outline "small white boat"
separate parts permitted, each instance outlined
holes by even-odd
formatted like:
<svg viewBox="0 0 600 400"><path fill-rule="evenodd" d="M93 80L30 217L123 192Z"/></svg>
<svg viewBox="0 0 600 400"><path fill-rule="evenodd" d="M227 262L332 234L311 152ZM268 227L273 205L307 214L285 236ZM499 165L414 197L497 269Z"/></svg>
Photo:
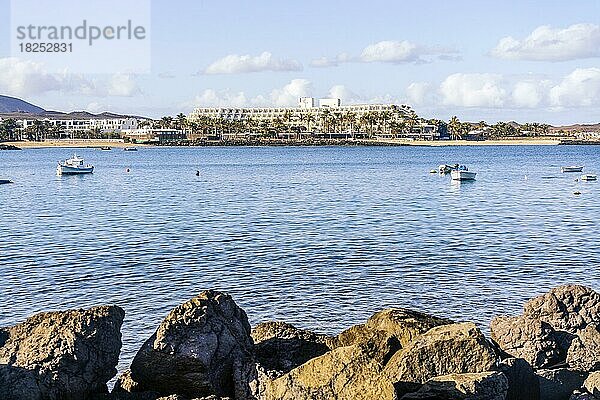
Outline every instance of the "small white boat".
<svg viewBox="0 0 600 400"><path fill-rule="evenodd" d="M125 146L124 151L136 151L139 150L135 147L126 147Z"/></svg>
<svg viewBox="0 0 600 400"><path fill-rule="evenodd" d="M451 176L452 180L464 181L465 180L475 180L476 174L477 173L466 170L454 170L452 171L451 172Z"/></svg>
<svg viewBox="0 0 600 400"><path fill-rule="evenodd" d="M80 157L79 158L75 153L72 157L62 162L59 162L57 168L57 174L60 175L88 174L93 173L94 167L89 164L84 164L84 160Z"/></svg>
<svg viewBox="0 0 600 400"><path fill-rule="evenodd" d="M563 166L565 167L561 167L561 172L565 173L570 172L582 172L582 171L584 167L582 166Z"/></svg>
<svg viewBox="0 0 600 400"><path fill-rule="evenodd" d="M580 179L583 181L595 181L597 180L597 176L592 174L583 174Z"/></svg>

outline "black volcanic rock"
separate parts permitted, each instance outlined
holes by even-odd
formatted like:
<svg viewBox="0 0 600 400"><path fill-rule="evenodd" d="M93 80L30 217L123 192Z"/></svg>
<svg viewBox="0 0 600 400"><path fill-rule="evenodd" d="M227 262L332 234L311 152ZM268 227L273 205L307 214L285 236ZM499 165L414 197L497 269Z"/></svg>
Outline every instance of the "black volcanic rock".
<svg viewBox="0 0 600 400"><path fill-rule="evenodd" d="M115 306L101 306L83 310L40 313L15 326L0 329L0 399L7 400L42 399L46 400L87 398L97 393L107 393L107 383L117 372L116 368L121 347L121 335L120 330L124 317L124 310Z"/></svg>

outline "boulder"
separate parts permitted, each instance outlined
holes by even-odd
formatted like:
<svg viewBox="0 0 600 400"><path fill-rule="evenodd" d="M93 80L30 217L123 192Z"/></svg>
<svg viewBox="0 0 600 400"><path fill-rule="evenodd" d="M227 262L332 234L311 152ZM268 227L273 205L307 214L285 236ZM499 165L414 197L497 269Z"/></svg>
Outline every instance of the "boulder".
<svg viewBox="0 0 600 400"><path fill-rule="evenodd" d="M526 360L519 358L509 358L502 361L499 365L498 370L502 372L506 377L508 382L508 388L506 400L540 400L540 396L539 381L532 367Z"/></svg>
<svg viewBox="0 0 600 400"><path fill-rule="evenodd" d="M572 368L584 371L594 371L600 369L600 324L589 324L586 328L578 332L577 336L573 340L568 350L567 358L567 362L571 368Z"/></svg>
<svg viewBox="0 0 600 400"><path fill-rule="evenodd" d="M564 353L554 335L555 331L549 324L538 319L523 317L497 317L492 320L490 327L491 335L492 340L506 353L513 357L524 359L535 368L542 368L554 365L564 360Z"/></svg>
<svg viewBox="0 0 600 400"><path fill-rule="evenodd" d="M346 399L382 399L394 399L394 388L392 384L382 373L386 362L399 346L395 340L383 334L373 336L364 342L349 346L339 347L319 357L312 359L282 376L268 383L264 399L292 400L333 399L341 400Z"/></svg>
<svg viewBox="0 0 600 400"><path fill-rule="evenodd" d="M484 372L480 373L452 374L443 376L435 377L428 381L417 391L403 396L402 400L504 400L507 398L508 384L508 380L501 372Z"/></svg>
<svg viewBox="0 0 600 400"><path fill-rule="evenodd" d="M590 393L594 395L599 398L600 398L600 371L596 371L589 374L587 378L584 382L583 387Z"/></svg>
<svg viewBox="0 0 600 400"><path fill-rule="evenodd" d="M585 329L588 324L596 323L600 323L600 294L588 287L577 285L564 285L551 289L548 293L537 297L527 302L524 307L524 316L543 321L549 324L557 331L563 331L575 334L580 330Z"/></svg>
<svg viewBox="0 0 600 400"><path fill-rule="evenodd" d="M354 344L367 339L375 332L380 331L384 332L391 336L394 336L403 348L420 335L437 326L451 324L451 320L436 317L408 309L398 308L382 310L372 315L365 324L357 325L339 334L333 347L345 346Z"/></svg>
<svg viewBox="0 0 600 400"><path fill-rule="evenodd" d="M540 388L540 398L544 400L568 400L573 392L581 387L586 378L586 374L582 372L570 370L566 368L561 368L559 369L544 369L536 371L539 380Z"/></svg>
<svg viewBox="0 0 600 400"><path fill-rule="evenodd" d="M245 383L235 381L236 371L247 360L251 360L253 347L249 324L245 312L237 306L229 295L212 290L203 292L198 296L173 309L159 326L157 330L143 345L136 355L130 367L133 391L153 391L165 396L175 393L190 398L214 395L222 397L234 396L236 390L244 390Z"/></svg>
<svg viewBox="0 0 600 400"><path fill-rule="evenodd" d="M0 398L4 400L21 399L76 399L85 398L98 393L107 393L107 382L116 375L116 368L121 347L121 335L120 330L124 317L124 310L115 306L101 306L87 309L40 313L15 326L0 329Z"/></svg>
<svg viewBox="0 0 600 400"><path fill-rule="evenodd" d="M258 324L252 331L251 335L255 344L254 349L257 362L264 368L269 371L273 371L274 376L280 376L294 368L301 365L311 359L322 355L331 350L327 344L330 338L325 335L320 335L307 330L296 329L293 325L282 322L268 322L266 323Z"/></svg>
<svg viewBox="0 0 600 400"><path fill-rule="evenodd" d="M423 384L434 377L451 374L474 373L487 372L496 366L496 356L490 344L485 338L479 329L472 323L457 323L434 327L410 343L403 349L392 356L385 369L385 373L395 383L399 396L412 392L415 385Z"/></svg>

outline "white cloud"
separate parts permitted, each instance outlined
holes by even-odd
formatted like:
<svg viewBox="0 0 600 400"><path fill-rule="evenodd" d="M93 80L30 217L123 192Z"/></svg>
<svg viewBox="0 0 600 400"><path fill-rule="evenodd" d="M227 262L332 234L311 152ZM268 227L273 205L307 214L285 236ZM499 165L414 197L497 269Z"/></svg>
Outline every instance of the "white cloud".
<svg viewBox="0 0 600 400"><path fill-rule="evenodd" d="M342 103L348 104L353 103L359 102L363 100L363 98L348 88L344 85L336 85L331 87L328 93L328 98L337 98L341 99Z"/></svg>
<svg viewBox="0 0 600 400"><path fill-rule="evenodd" d="M275 59L271 53L266 51L257 56L245 55L229 55L210 64L204 71L205 74L228 74L245 73L269 71L298 71L302 70L302 66L298 61L289 59Z"/></svg>
<svg viewBox="0 0 600 400"><path fill-rule="evenodd" d="M141 93L134 76L130 74L117 74L104 78L90 79L80 74L74 74L67 71L60 73L50 74L45 71L43 64L14 58L0 58L0 92L19 97L27 97L54 91L80 95L101 97L112 96L133 96Z"/></svg>
<svg viewBox="0 0 600 400"><path fill-rule="evenodd" d="M574 24L564 29L556 29L549 26L541 26L537 28L528 36L521 40L510 37L502 38L491 52L492 55L499 58L515 60L550 61L560 61L594 57L600 57L600 26L588 23Z"/></svg>
<svg viewBox="0 0 600 400"><path fill-rule="evenodd" d="M336 57L332 58L323 57L316 59L311 62L311 66L319 68L337 66L343 63L351 62L354 59L346 53L339 53Z"/></svg>
<svg viewBox="0 0 600 400"><path fill-rule="evenodd" d="M106 91L108 95L113 96L118 96L129 97L134 96L141 93L141 90L138 85L135 79L135 76L131 74L114 74L110 79L107 84Z"/></svg>
<svg viewBox="0 0 600 400"><path fill-rule="evenodd" d="M364 63L379 62L396 64L405 63L422 63L429 62L436 58L439 60L457 61L462 59L456 50L440 47L430 47L416 44L406 40L400 41L387 40L371 44L365 47L359 56L352 56L347 53L341 53L333 58L322 57L312 61L310 66L317 67L327 67L338 66L343 63L356 62L366 62Z"/></svg>
<svg viewBox="0 0 600 400"><path fill-rule="evenodd" d="M396 63L416 61L420 55L417 45L405 40L403 41L383 41L369 45L361 53L360 59L365 62L383 62Z"/></svg>
<svg viewBox="0 0 600 400"><path fill-rule="evenodd" d="M274 105L280 107L297 105L299 97L309 96L312 91L312 85L310 81L306 79L293 79L292 81L280 89L276 89L271 92L271 100Z"/></svg>
<svg viewBox="0 0 600 400"><path fill-rule="evenodd" d="M577 69L565 77L561 83L551 88L549 95L551 105L558 107L579 107L600 106L600 68L588 68L586 69Z"/></svg>
<svg viewBox="0 0 600 400"><path fill-rule="evenodd" d="M518 108L534 108L538 106L543 102L547 92L547 88L543 81L542 82L531 80L526 81L520 81L515 84L511 94L513 105Z"/></svg>
<svg viewBox="0 0 600 400"><path fill-rule="evenodd" d="M12 58L0 58L0 92L15 96L23 97L46 92L60 90L63 86L62 82L57 76L46 73L41 64L30 61L26 61L10 57Z"/></svg>
<svg viewBox="0 0 600 400"><path fill-rule="evenodd" d="M442 96L442 103L445 105L465 107L486 107L491 108L504 106L505 101L506 91L501 85L501 76L496 74L482 73L484 74L472 73L468 74L464 73L457 73L447 77L441 84L440 88L440 92Z"/></svg>
<svg viewBox="0 0 600 400"><path fill-rule="evenodd" d="M406 90L406 94L408 99L411 104L420 105L425 104L429 98L432 92L431 88L431 84L423 82L414 82L409 85Z"/></svg>
<svg viewBox="0 0 600 400"><path fill-rule="evenodd" d="M247 102L246 95L242 92L231 92L226 90L217 92L213 89L206 89L192 101L192 106L211 107L241 107L246 106Z"/></svg>

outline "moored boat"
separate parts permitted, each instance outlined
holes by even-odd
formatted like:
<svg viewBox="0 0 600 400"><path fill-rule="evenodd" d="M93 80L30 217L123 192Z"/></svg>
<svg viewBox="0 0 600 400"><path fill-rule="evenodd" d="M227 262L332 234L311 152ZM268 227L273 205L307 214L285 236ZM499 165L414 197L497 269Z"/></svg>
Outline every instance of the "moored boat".
<svg viewBox="0 0 600 400"><path fill-rule="evenodd" d="M451 176L452 180L464 181L467 180L475 180L476 174L477 173L466 170L454 170L452 171L451 172Z"/></svg>
<svg viewBox="0 0 600 400"><path fill-rule="evenodd" d="M79 158L75 153L72 157L62 162L59 162L57 168L57 174L60 175L88 174L93 173L94 167L90 164L84 164L84 160L80 157Z"/></svg>
<svg viewBox="0 0 600 400"><path fill-rule="evenodd" d="M103 146L99 149L104 151L108 151L112 150L112 148L108 146Z"/></svg>
<svg viewBox="0 0 600 400"><path fill-rule="evenodd" d="M565 173L570 172L582 172L582 171L584 167L582 166L564 166L562 167L561 168L561 172Z"/></svg>
<svg viewBox="0 0 600 400"><path fill-rule="evenodd" d="M592 174L583 174L580 179L583 181L595 181L597 180L597 176Z"/></svg>
<svg viewBox="0 0 600 400"><path fill-rule="evenodd" d="M14 183L9 179L0 178L0 184L5 184Z"/></svg>
<svg viewBox="0 0 600 400"><path fill-rule="evenodd" d="M135 147L124 147L124 151L136 151L139 150Z"/></svg>

